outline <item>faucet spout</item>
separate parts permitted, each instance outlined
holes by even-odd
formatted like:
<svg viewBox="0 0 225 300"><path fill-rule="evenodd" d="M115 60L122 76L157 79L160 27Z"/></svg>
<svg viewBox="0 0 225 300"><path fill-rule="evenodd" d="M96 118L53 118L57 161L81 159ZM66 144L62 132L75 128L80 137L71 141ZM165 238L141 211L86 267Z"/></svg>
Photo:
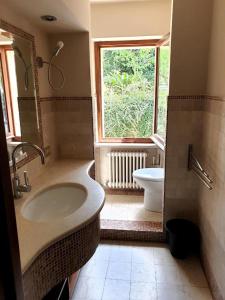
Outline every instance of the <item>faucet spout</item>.
<svg viewBox="0 0 225 300"><path fill-rule="evenodd" d="M36 152L38 152L39 156L40 154L42 164L45 164L45 155L43 151L40 147L35 144L28 142L21 142L21 143L17 145L14 149L12 153L12 161L13 171L15 174L17 170L16 161L16 155L19 149L25 147L30 147L36 150Z"/></svg>
<svg viewBox="0 0 225 300"><path fill-rule="evenodd" d="M19 176L17 173L16 158L16 154L19 149L25 147L30 147L34 149L40 155L42 164L45 164L45 155L42 149L38 146L29 142L22 142L15 147L12 153L12 164L13 168L14 176L12 180L13 184L14 197L17 198L21 198L23 194L23 192L30 192L31 190L31 186L29 182L28 176L26 171L24 171L24 182L26 182L22 185L21 185Z"/></svg>

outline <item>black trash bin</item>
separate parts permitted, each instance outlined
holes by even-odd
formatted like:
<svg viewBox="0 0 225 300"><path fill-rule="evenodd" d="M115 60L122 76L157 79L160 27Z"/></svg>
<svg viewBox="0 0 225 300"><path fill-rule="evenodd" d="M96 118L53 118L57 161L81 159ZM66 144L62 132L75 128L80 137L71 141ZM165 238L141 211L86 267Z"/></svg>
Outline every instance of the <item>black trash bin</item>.
<svg viewBox="0 0 225 300"><path fill-rule="evenodd" d="M184 259L190 254L193 253L199 253L200 243L200 232L198 228L195 224L190 221L183 219L172 219L168 221L167 220L166 226L167 236L169 244L170 251L171 253L175 258Z"/></svg>

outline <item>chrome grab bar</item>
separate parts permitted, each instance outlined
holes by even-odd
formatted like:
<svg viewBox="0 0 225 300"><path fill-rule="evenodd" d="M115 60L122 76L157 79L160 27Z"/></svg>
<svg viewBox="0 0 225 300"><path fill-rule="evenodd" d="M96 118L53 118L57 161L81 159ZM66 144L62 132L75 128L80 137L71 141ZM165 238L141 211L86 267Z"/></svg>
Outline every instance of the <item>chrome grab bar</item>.
<svg viewBox="0 0 225 300"><path fill-rule="evenodd" d="M193 145L190 144L188 148L188 170L193 170L196 175L209 190L211 190L214 188L210 185L214 182L213 181L207 172L206 172L197 159L194 155L193 152Z"/></svg>

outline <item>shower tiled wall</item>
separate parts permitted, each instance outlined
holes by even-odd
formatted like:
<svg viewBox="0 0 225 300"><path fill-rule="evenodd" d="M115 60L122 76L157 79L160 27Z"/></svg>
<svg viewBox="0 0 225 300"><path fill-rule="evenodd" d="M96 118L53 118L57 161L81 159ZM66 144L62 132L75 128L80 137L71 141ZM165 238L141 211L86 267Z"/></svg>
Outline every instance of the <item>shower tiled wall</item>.
<svg viewBox="0 0 225 300"><path fill-rule="evenodd" d="M90 159L94 158L93 150L94 144L93 130L92 111L92 97L71 97L67 98L54 98L56 113L56 132L58 152L60 158L69 158Z"/></svg>
<svg viewBox="0 0 225 300"><path fill-rule="evenodd" d="M53 159L59 158L93 159L93 148L94 140L93 142L92 111L92 97L50 97L48 98L41 98L41 104L42 122L44 145L48 148Z"/></svg>
<svg viewBox="0 0 225 300"><path fill-rule="evenodd" d="M224 259L225 255L225 221L224 217L225 207L225 98L215 97L207 97L203 109L203 129L202 133L200 154L202 162L213 179L213 190L209 191L199 183L198 200L199 221L202 235L202 253L204 264L214 293L215 299L225 299L225 283L224 279L225 275L225 263Z"/></svg>
<svg viewBox="0 0 225 300"><path fill-rule="evenodd" d="M197 182L194 174L187 170L188 156L188 145L193 143L195 152L198 153L198 143L201 136L201 131L202 109L204 101L204 96L170 96L168 99L168 124L167 133L166 162L165 197L165 220L176 217L180 217L189 218L193 220L197 219Z"/></svg>
<svg viewBox="0 0 225 300"><path fill-rule="evenodd" d="M166 220L175 217L180 217L189 218L197 222L200 227L202 238L202 259L215 299L224 299L222 295L225 295L225 284L224 280L225 268L225 264L223 259L225 255L225 240L224 236L225 228L224 214L225 208L225 201L224 201L225 189L225 98L205 96L178 96L174 97L170 96L168 102L168 119L167 138L166 161L165 202L165 214ZM199 180L193 173L187 170L188 144L193 144L195 154L203 166L213 179L213 190L209 191Z"/></svg>

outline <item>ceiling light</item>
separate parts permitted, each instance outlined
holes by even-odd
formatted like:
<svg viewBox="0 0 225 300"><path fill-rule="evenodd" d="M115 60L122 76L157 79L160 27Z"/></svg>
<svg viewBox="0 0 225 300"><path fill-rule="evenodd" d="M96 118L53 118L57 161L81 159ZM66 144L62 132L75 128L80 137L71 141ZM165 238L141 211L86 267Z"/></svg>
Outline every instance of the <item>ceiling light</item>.
<svg viewBox="0 0 225 300"><path fill-rule="evenodd" d="M50 15L44 15L40 17L42 20L50 22L55 21L58 19L54 16Z"/></svg>

